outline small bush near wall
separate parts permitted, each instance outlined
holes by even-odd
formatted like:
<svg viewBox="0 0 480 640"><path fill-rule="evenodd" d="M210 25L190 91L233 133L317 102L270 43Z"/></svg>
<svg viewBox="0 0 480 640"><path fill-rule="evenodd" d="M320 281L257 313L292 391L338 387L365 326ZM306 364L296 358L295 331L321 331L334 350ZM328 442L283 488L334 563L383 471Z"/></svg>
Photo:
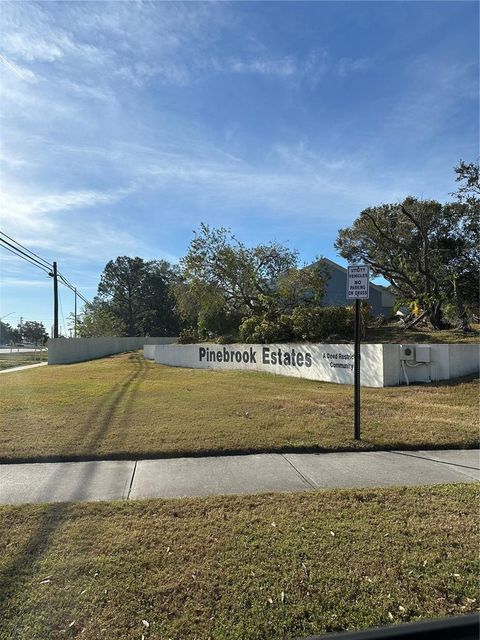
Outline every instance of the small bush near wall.
<svg viewBox="0 0 480 640"><path fill-rule="evenodd" d="M209 337L222 344L234 343L238 341L251 344L300 341L316 342L321 341L332 341L329 339L351 340L353 336L354 314L354 306L339 306L337 307L298 307L293 310L291 315L283 314L273 319L264 314L260 315L254 315L243 320L240 325L238 333L231 332L215 339L214 335ZM185 329L179 334L178 343L183 344L197 343L208 338L203 332L195 329ZM362 335L371 315L369 304L362 304L361 313Z"/></svg>
<svg viewBox="0 0 480 640"><path fill-rule="evenodd" d="M239 329L239 338L242 343L267 343L282 342L294 340L315 342L328 340L332 335L337 339L353 339L354 310L353 306L337 307L299 307L294 309L291 315L282 315L277 319L273 320L261 315L256 315L244 320ZM362 305L361 315L362 327L365 327L371 314L369 305Z"/></svg>
<svg viewBox="0 0 480 640"><path fill-rule="evenodd" d="M201 340L196 329L185 329L180 332L177 340L178 344L190 344L197 343Z"/></svg>
<svg viewBox="0 0 480 640"><path fill-rule="evenodd" d="M347 307L305 307L295 309L292 314L292 324L294 336L299 340L316 341L321 341L326 339L333 334L342 337L351 337L352 333L352 315L351 310Z"/></svg>
<svg viewBox="0 0 480 640"><path fill-rule="evenodd" d="M266 343L281 342L290 340L294 337L292 327L292 317L285 315L281 315L277 320L271 320L263 316L255 315L243 321L240 326L239 333L240 341L247 343Z"/></svg>

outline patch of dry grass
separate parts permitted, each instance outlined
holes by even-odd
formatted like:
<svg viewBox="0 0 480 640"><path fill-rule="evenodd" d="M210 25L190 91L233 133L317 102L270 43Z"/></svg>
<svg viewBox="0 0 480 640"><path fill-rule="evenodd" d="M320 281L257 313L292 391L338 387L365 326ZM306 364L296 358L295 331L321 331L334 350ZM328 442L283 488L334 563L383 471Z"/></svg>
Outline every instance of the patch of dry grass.
<svg viewBox="0 0 480 640"><path fill-rule="evenodd" d="M479 606L477 488L471 484L429 487L315 492L299 494L206 498L162 501L12 506L0 507L0 639L49 640L69 638L123 640L156 640L192 638L199 640L273 640L471 612Z"/></svg>
<svg viewBox="0 0 480 640"><path fill-rule="evenodd" d="M420 343L443 344L447 343L464 344L478 344L480 341L480 324L471 324L471 332L464 332L458 329L435 331L425 326L421 326L406 330L401 328L395 323L388 323L378 328L368 328L365 341L371 343Z"/></svg>
<svg viewBox="0 0 480 640"><path fill-rule="evenodd" d="M47 359L47 353L43 351L31 352L13 351L8 353L0 353L0 370L21 366L36 364L40 362L45 362Z"/></svg>
<svg viewBox="0 0 480 640"><path fill-rule="evenodd" d="M352 387L252 372L222 372L164 367L144 360L136 353L66 366L51 366L2 376L0 387L0 460L66 459L204 454L208 453L313 449L386 448L398 447L473 446L478 442L478 380L450 384L362 390L362 444L356 445L353 439L353 394Z"/></svg>

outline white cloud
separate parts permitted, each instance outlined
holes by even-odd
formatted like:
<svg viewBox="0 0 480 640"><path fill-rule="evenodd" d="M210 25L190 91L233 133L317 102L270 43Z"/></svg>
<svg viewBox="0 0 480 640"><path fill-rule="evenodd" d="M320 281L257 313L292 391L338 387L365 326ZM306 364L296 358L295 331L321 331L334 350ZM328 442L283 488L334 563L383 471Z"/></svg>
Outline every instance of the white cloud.
<svg viewBox="0 0 480 640"><path fill-rule="evenodd" d="M353 73L361 71L365 71L370 68L372 62L370 58L359 58L355 59L344 57L339 59L335 65L335 69L340 77L345 77Z"/></svg>
<svg viewBox="0 0 480 640"><path fill-rule="evenodd" d="M129 80L135 87L140 87L148 80L152 78L157 78L165 84L180 85L185 85L191 80L191 73L188 66L171 62L165 62L161 64L150 64L142 61L122 66L114 72L117 77Z"/></svg>
<svg viewBox="0 0 480 640"><path fill-rule="evenodd" d="M2 276L2 287L33 287L46 287L51 288L51 282L50 278L45 277L45 280L41 279L30 279L18 278L10 276Z"/></svg>
<svg viewBox="0 0 480 640"><path fill-rule="evenodd" d="M48 42L42 38L37 38L33 37L29 38L24 34L19 32L9 32L4 35L3 42L4 49L11 55L26 62L39 61L53 62L64 55L64 49L52 41Z"/></svg>
<svg viewBox="0 0 480 640"><path fill-rule="evenodd" d="M17 64L13 64L4 56L0 54L0 59L3 64L12 72L18 77L23 80L30 81L35 81L37 78L33 72L28 69Z"/></svg>
<svg viewBox="0 0 480 640"><path fill-rule="evenodd" d="M401 132L403 143L412 140L417 144L422 140L432 139L437 132L444 129L446 122L456 114L460 105L464 105L466 101L475 101L478 107L479 80L476 65L470 64L460 64L456 61L447 59L439 64L438 60L434 61L424 56L414 58L406 71L408 81L408 85L385 124L386 129L391 133ZM452 162L457 160L452 158Z"/></svg>
<svg viewBox="0 0 480 640"><path fill-rule="evenodd" d="M287 56L278 60L271 60L257 59L249 61L233 60L229 65L229 69L236 73L246 73L264 75L274 75L282 77L286 77L294 75L298 69L297 64L293 58Z"/></svg>
<svg viewBox="0 0 480 640"><path fill-rule="evenodd" d="M63 212L74 209L114 203L131 193L131 187L112 191L79 190L67 191L62 193L24 194L20 195L7 193L0 194L0 204L2 208L4 219L11 221L20 220L28 220L32 216L55 212Z"/></svg>

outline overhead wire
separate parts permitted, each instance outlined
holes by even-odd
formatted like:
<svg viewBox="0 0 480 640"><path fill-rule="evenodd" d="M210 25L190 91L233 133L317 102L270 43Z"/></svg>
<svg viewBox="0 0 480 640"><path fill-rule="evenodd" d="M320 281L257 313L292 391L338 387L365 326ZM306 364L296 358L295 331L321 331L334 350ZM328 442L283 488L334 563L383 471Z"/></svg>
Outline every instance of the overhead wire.
<svg viewBox="0 0 480 640"><path fill-rule="evenodd" d="M0 237L0 242L4 247L8 249L12 252L16 252L19 257L27 258L28 260L41 268L45 269L49 266L51 269L51 265L47 264L43 264L36 259L20 249L19 249L7 241Z"/></svg>
<svg viewBox="0 0 480 640"><path fill-rule="evenodd" d="M14 239L4 232L0 230L0 234L12 241L9 242L0 236L0 246L6 249L6 250L36 267L42 269L47 275L52 276L53 265L49 262ZM87 305L89 301L77 289L73 284L69 282L64 275L58 272L56 273L61 282L70 289Z"/></svg>
<svg viewBox="0 0 480 640"><path fill-rule="evenodd" d="M66 286L71 290L76 293L77 296L87 305L89 301L70 283L66 279L62 274L59 273L57 274L62 283Z"/></svg>
<svg viewBox="0 0 480 640"><path fill-rule="evenodd" d="M30 259L20 254L16 251L13 250L7 246L2 244L0 244L2 247L11 253L31 264L36 267L42 269L48 275L50 275L50 270L42 266L38 263L34 262ZM2 241L1 237L0 239L0 243Z"/></svg>
<svg viewBox="0 0 480 640"><path fill-rule="evenodd" d="M0 247L5 249L14 255L22 259L28 263L40 269L49 276L52 277L54 268L53 264L49 262L14 239L4 232L0 230ZM66 277L57 270L56 274L59 281L73 292L87 305L89 302ZM58 291L58 297L63 325L64 335L67 335L67 327L65 321L60 291Z"/></svg>
<svg viewBox="0 0 480 640"><path fill-rule="evenodd" d="M44 263L44 264L50 268L52 268L53 265L43 258L17 241L10 237L9 235L2 231L0 231L0 234L4 236L26 251L34 256Z"/></svg>

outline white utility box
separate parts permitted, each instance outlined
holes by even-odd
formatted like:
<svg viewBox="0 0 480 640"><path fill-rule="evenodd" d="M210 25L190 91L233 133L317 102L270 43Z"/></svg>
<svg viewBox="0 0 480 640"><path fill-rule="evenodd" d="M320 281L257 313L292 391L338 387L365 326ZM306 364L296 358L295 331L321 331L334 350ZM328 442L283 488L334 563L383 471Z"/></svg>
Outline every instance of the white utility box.
<svg viewBox="0 0 480 640"><path fill-rule="evenodd" d="M416 345L415 354L415 358L417 362L426 363L430 363L431 359L430 352L430 346L420 345Z"/></svg>

